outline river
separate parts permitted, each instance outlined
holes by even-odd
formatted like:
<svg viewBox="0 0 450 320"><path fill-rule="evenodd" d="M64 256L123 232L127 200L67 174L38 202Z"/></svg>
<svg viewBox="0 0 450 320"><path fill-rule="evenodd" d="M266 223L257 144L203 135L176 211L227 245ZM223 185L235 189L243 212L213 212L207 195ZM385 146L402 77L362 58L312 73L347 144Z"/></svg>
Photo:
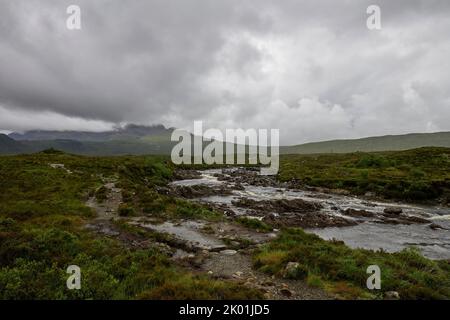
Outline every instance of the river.
<svg viewBox="0 0 450 320"><path fill-rule="evenodd" d="M326 240L333 239L342 240L349 246L353 248L363 248L376 250L381 249L390 252L395 252L413 246L419 249L423 255L431 259L450 259L450 231L443 229L432 229L429 224L388 224L378 223L373 219L358 219L360 223L354 226L340 227L332 227L317 229L306 229L307 232L314 233ZM321 212L331 215L342 216L341 212L346 209L366 210L380 215L386 207L400 207L406 215L424 218L446 229L450 229L450 208L414 205L401 203L373 201L357 197L324 193L314 191L294 190L277 187L266 187L250 185L243 183L243 190L233 190L231 195L215 195L196 199L197 201L208 202L226 205L238 215L248 215L247 209L233 206L232 201L241 198L247 198L255 200L296 199L318 202L322 204ZM178 180L172 183L176 186L187 186L202 185L216 186L227 183L219 180L215 175L223 173L221 169L201 170L201 177L197 179ZM352 219L346 215L345 219Z"/></svg>

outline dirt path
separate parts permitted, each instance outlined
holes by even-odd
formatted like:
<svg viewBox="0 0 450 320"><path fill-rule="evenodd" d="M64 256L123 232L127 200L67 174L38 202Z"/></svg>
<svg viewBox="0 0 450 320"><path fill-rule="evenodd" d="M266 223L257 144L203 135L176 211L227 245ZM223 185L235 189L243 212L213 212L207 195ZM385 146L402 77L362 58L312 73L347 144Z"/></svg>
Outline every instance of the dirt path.
<svg viewBox="0 0 450 320"><path fill-rule="evenodd" d="M96 216L93 221L92 221L85 226L86 229L90 230L109 236L119 236L120 232L116 230L111 221L114 218L118 216L118 208L122 202L122 198L121 189L116 187L114 178L109 180L104 179L103 187L107 189L106 199L102 201L98 201L95 195L94 195L87 200L86 205L91 208L96 212Z"/></svg>
<svg viewBox="0 0 450 320"><path fill-rule="evenodd" d="M115 186L116 181L109 181L111 182L106 182L103 186L108 190L107 194L107 198L103 201L99 202L95 196L90 197L86 203L87 206L94 209L97 214L96 220L108 220L115 216L117 216L119 207L122 202L122 198L121 189Z"/></svg>
<svg viewBox="0 0 450 320"><path fill-rule="evenodd" d="M302 300L306 299L311 300L318 300L331 299L332 297L320 289L308 286L305 282L296 280L283 279L272 277L252 269L251 258L249 253L236 252L231 254L215 253L210 254L201 269L215 277L223 279L230 279L240 282L249 287L256 288L263 291L267 299L282 300Z"/></svg>

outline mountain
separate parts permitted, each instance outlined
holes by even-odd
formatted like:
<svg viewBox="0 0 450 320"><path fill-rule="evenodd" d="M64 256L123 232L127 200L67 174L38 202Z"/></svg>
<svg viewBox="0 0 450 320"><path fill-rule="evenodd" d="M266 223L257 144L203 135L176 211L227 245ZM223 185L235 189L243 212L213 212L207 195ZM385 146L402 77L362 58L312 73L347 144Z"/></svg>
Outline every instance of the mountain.
<svg viewBox="0 0 450 320"><path fill-rule="evenodd" d="M129 140L149 136L167 135L171 133L173 129L167 129L162 125L148 126L144 126L129 124L122 128L118 128L114 130L99 132L75 131L57 131L33 130L22 133L16 133L16 132L9 134L9 137L18 141L23 141L60 140L91 141Z"/></svg>
<svg viewBox="0 0 450 320"><path fill-rule="evenodd" d="M13 133L9 134L9 139L13 139L22 146L21 152L31 153L41 151L47 149L55 149L70 153L85 155L99 155L106 156L132 154L134 155L153 154L170 154L172 148L176 142L172 142L170 139L173 128L165 128L163 125L145 126L130 124L122 128L101 132L71 131L57 131L35 130L29 131L22 133Z"/></svg>
<svg viewBox="0 0 450 320"><path fill-rule="evenodd" d="M36 130L23 133L13 133L8 136L0 134L0 154L32 153L51 148L70 153L86 155L103 155L107 156L131 154L137 155L150 154L170 154L173 147L177 142L170 141L171 134L174 129L165 127L161 125L153 126L141 126L132 124L121 128L103 132L65 131L52 131ZM360 151L364 152L398 150L404 150L428 146L439 147L450 147L450 132L439 132L437 133L420 133L363 138L359 139L337 140L309 143L292 146L283 146L279 149L281 154L345 153Z"/></svg>
<svg viewBox="0 0 450 320"><path fill-rule="evenodd" d="M0 154L16 154L25 151L25 147L19 142L12 139L6 135L2 134L0 134Z"/></svg>
<svg viewBox="0 0 450 320"><path fill-rule="evenodd" d="M326 153L347 153L360 151L362 152L385 151L397 151L417 148L429 146L438 147L450 147L450 132L440 132L436 133L418 133L399 135L390 135L357 139L335 140L302 144L300 145L280 147L280 154L303 154Z"/></svg>

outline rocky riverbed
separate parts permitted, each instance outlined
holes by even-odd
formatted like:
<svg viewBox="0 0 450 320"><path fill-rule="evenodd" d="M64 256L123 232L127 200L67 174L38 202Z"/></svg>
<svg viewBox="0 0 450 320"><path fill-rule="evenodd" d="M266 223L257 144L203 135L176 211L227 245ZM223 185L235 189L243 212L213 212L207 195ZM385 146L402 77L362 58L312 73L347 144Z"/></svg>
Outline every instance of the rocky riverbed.
<svg viewBox="0 0 450 320"><path fill-rule="evenodd" d="M377 200L370 197L353 197L343 190L331 190L310 188L293 183L280 183L272 176L261 176L256 169L233 168L231 169L219 169L179 172L178 179L171 184L171 192L185 198L206 203L231 217L245 216L265 223L274 228L274 234L280 228L287 226L292 227L300 227L317 234L323 238L342 240L350 246L372 249L383 249L390 252L397 251L409 246L414 246L420 249L424 255L432 259L450 259L450 209L443 207L420 206L402 203L393 203Z"/></svg>

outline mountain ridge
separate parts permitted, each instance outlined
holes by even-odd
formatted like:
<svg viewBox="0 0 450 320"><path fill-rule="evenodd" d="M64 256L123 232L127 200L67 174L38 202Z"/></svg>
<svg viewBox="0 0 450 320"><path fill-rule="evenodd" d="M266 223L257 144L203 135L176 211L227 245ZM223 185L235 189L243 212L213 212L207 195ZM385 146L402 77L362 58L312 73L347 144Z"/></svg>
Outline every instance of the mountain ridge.
<svg viewBox="0 0 450 320"><path fill-rule="evenodd" d="M127 124L126 126L117 128L112 130L96 132L87 131L65 130L57 131L59 130L32 130L21 133L14 132L7 135L11 138L17 141L22 141L26 140L30 141L51 140L55 140L60 139L65 140L88 141L102 141L138 138L151 135L172 133L173 128L166 128L162 125L144 126L143 125Z"/></svg>
<svg viewBox="0 0 450 320"><path fill-rule="evenodd" d="M343 153L358 152L393 151L398 151L423 147L450 147L450 132L444 131L443 132L425 133L412 133L396 135L391 135L377 136L353 139L339 139L308 143L290 146L282 146L280 152L283 154L304 154L327 153Z"/></svg>
<svg viewBox="0 0 450 320"><path fill-rule="evenodd" d="M8 135L0 134L0 154L34 153L51 148L74 154L108 156L132 154L130 155L161 154L166 155L170 154L173 147L177 142L170 139L173 128L167 128L162 125L145 126L130 124L124 127L102 132L74 131L34 130L19 133L13 132ZM280 154L308 154L331 153L369 152L380 151L398 151L423 147L450 147L450 132L443 131L432 133L412 133L397 135L389 135L369 137L354 139L340 139L307 143L280 147Z"/></svg>
<svg viewBox="0 0 450 320"><path fill-rule="evenodd" d="M25 149L22 143L13 139L8 136L4 134L0 134L0 154L15 154L23 152Z"/></svg>

